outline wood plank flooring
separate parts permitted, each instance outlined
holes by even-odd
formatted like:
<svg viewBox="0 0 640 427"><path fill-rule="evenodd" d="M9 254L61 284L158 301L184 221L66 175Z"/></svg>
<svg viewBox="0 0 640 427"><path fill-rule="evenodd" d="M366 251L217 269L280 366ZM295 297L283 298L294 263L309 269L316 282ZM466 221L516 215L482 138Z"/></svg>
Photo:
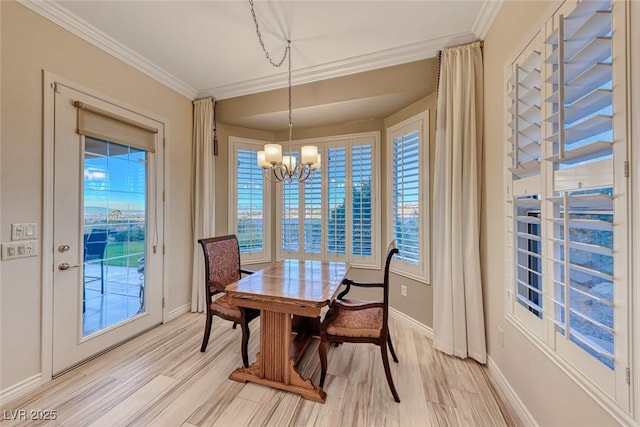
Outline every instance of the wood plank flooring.
<svg viewBox="0 0 640 427"><path fill-rule="evenodd" d="M400 363L391 363L392 373L402 403L394 403L385 378L379 348L371 345L346 343L339 347L329 347L326 385L327 403L320 404L305 400L297 395L250 383L244 384L227 379L232 370L241 364L239 328L233 331L229 322L214 317L210 343L205 354L199 351L204 325L204 315L188 313L58 377L38 390L2 409L2 426L50 425L67 426L331 426L522 426L521 422L492 382L486 368L470 360L460 360L435 351L430 341L401 321L390 319L392 337ZM319 378L319 362L316 340L300 363L300 372L317 382ZM28 418L31 410L56 411L56 420L10 420L20 410L25 410ZM259 321L253 321L249 347L250 361L254 360L259 344Z"/></svg>

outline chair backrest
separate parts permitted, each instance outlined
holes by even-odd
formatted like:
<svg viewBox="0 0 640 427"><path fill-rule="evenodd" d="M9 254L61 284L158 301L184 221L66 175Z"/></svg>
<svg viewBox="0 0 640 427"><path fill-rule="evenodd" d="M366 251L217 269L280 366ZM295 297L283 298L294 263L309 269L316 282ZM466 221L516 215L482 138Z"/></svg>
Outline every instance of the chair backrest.
<svg viewBox="0 0 640 427"><path fill-rule="evenodd" d="M88 235L85 235L84 248L84 259L87 260L103 259L107 243L107 237L108 235L106 230L96 229L92 229Z"/></svg>
<svg viewBox="0 0 640 427"><path fill-rule="evenodd" d="M198 240L202 247L204 252L205 264L205 287L207 290L207 296L210 300L211 295L224 291L226 286L240 279L241 275L240 270L240 254L238 241L236 235L227 235L225 236L215 237Z"/></svg>
<svg viewBox="0 0 640 427"><path fill-rule="evenodd" d="M390 264L392 259L395 254L399 253L399 249L397 247L397 241L393 240L389 245L387 250L387 254L384 273L384 301L383 324L387 325L388 318L389 280Z"/></svg>

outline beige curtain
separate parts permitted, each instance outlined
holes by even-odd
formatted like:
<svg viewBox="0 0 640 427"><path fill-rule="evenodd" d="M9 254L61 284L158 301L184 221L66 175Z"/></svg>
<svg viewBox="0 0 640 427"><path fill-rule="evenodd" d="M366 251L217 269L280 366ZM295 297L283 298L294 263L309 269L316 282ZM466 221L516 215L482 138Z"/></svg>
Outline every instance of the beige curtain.
<svg viewBox="0 0 640 427"><path fill-rule="evenodd" d="M486 350L479 250L479 239L483 121L483 68L480 41L468 45L447 49L442 52L439 89L437 103L435 171L434 169L433 276L434 306L434 347L443 352L463 358L469 357L486 364Z"/></svg>
<svg viewBox="0 0 640 427"><path fill-rule="evenodd" d="M215 162L213 142L213 102L212 98L194 100L193 129L193 174L192 178L193 198L192 206L193 246L192 293L191 312L201 312L205 310L204 267L204 261L202 249L196 240L201 238L214 236L215 230Z"/></svg>

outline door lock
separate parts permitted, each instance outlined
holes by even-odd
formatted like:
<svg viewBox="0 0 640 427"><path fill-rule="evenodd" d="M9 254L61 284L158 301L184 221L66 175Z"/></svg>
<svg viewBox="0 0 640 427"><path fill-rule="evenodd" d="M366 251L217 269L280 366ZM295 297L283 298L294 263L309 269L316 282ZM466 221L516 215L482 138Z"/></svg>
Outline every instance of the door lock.
<svg viewBox="0 0 640 427"><path fill-rule="evenodd" d="M66 252L70 250L70 246L66 244L65 244L58 246L58 250L61 254L62 253Z"/></svg>
<svg viewBox="0 0 640 427"><path fill-rule="evenodd" d="M58 265L58 269L61 271L65 271L71 268L76 268L82 266L80 265L71 265L68 263L62 263Z"/></svg>

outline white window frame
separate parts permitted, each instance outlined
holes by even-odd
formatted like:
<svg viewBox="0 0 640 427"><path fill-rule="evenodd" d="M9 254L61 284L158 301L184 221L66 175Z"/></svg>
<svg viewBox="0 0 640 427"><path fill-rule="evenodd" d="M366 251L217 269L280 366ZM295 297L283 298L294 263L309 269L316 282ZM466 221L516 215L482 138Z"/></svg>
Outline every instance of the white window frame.
<svg viewBox="0 0 640 427"><path fill-rule="evenodd" d="M237 211L238 207L237 202L237 178L238 150L258 151L263 150L264 145L270 141L255 140L231 136L229 138L229 161L228 165L229 187L228 220L229 234L237 234ZM271 262L271 243L272 239L271 230L271 224L272 220L271 215L271 184L263 178L264 189L263 196L263 234L264 238L263 247L263 251L254 253L241 253L241 264L254 264Z"/></svg>
<svg viewBox="0 0 640 427"><path fill-rule="evenodd" d="M298 152L303 145L316 145L320 150L322 157L321 175L322 185L322 246L321 253L304 253L304 226L299 227L298 233L299 243L299 251L283 251L281 239L277 238L276 249L276 256L278 260L289 258L299 258L329 261L341 261L350 263L352 267L366 269L381 269L381 253L384 249L381 244L380 161L380 132L366 132L362 133L350 134L291 141L292 150ZM371 174L372 196L372 255L368 257L356 256L352 254L352 243L350 238L352 231L352 223L349 213L346 219L346 240L345 255L328 254L327 249L327 211L328 203L327 198L328 188L327 179L328 149L335 147L346 147L346 164L350 164L352 149L355 145L372 144L372 170ZM282 184L278 183L276 187L276 225L275 236L283 236L282 222L283 214L282 205L283 201ZM347 168L346 180L347 192L345 197L346 201L347 212L351 212L351 176ZM304 184L300 185L300 206L304 206ZM287 142L283 146L283 152L290 150Z"/></svg>
<svg viewBox="0 0 640 427"><path fill-rule="evenodd" d="M429 173L430 169L429 158L430 139L429 130L429 110L427 110L386 129L387 159L386 163L387 173L387 238L388 244L395 239L393 219L393 157L394 139L398 137L409 133L418 130L419 134L419 203L420 213L419 248L420 254L418 266L393 258L389 270L395 273L426 284L430 284L430 186Z"/></svg>
<svg viewBox="0 0 640 427"><path fill-rule="evenodd" d="M552 271L553 229L548 220L543 220L543 266L544 312L541 331L538 326L534 327L517 313L513 284L514 279L513 212L513 197L517 192L516 187L521 184L512 179L511 173L505 166L505 213L506 223L505 242L506 252L505 272L507 291L505 306L506 318L571 378L622 424L631 424L634 411L634 391L631 386L633 377L637 385L640 381L636 372L629 371L634 351L631 347L631 339L638 336L638 330L634 331L631 319L632 290L630 256L633 244L624 237L629 235L632 212L629 208L632 192L628 178L622 173L630 145L627 131L630 127L627 95L628 91L627 59L631 52L628 48L628 2L613 0L612 30L618 37L612 43L614 94L612 107L614 112L614 159L612 163L613 170L618 172L612 175L615 190L614 207L617 216L614 223L614 298L615 370L603 376L607 368L586 352L556 332L554 320L553 277L544 271ZM589 177L602 172L600 163L595 166L586 165L554 172L554 166L550 160L542 163L540 185L541 189L543 218L549 218L553 209L552 195L556 178L555 188L579 189L583 184L586 189L595 184ZM549 37L556 28L559 14L568 15L580 2L564 2L541 30L545 38ZM543 101L543 119L550 116L545 109L550 108L544 100L551 95L551 84L544 84L541 96ZM549 143L543 143L542 159L550 159L552 155ZM551 54L550 46L542 44L543 60ZM505 76L509 76L511 67L516 58L505 63ZM547 124L543 129L543 139L551 135L551 125ZM543 81L551 75L550 65L543 72ZM505 141L510 136L510 130L505 126ZM505 165L509 165L510 161L505 152ZM635 354L636 364L639 357Z"/></svg>

